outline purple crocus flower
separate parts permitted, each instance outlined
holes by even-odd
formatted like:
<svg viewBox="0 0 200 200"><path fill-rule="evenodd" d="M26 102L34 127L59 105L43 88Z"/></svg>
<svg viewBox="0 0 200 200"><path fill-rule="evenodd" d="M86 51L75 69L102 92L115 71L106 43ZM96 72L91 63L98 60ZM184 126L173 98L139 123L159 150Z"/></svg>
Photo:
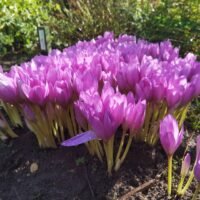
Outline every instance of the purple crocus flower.
<svg viewBox="0 0 200 200"><path fill-rule="evenodd" d="M200 156L200 135L198 135L196 141L196 161L199 160Z"/></svg>
<svg viewBox="0 0 200 200"><path fill-rule="evenodd" d="M139 98L148 100L148 101L152 99L152 84L149 78L145 77L143 78L142 78L140 82L138 82L140 83L136 85L136 95L138 98L139 100Z"/></svg>
<svg viewBox="0 0 200 200"><path fill-rule="evenodd" d="M97 138L101 139L105 141L109 140L115 132L117 128L120 125L115 122L113 116L108 112L106 112L102 114L101 118L100 116L91 117L89 120L89 122L91 125L93 132L96 134Z"/></svg>
<svg viewBox="0 0 200 200"><path fill-rule="evenodd" d="M200 182L200 158L196 163L194 169L194 175L197 181Z"/></svg>
<svg viewBox="0 0 200 200"><path fill-rule="evenodd" d="M189 153L187 153L182 162L181 172L181 176L185 177L188 173L189 171L191 161L191 157Z"/></svg>
<svg viewBox="0 0 200 200"><path fill-rule="evenodd" d="M168 86L166 90L166 98L168 106L170 109L174 109L180 105L182 100L183 95L185 91L185 87L187 87L187 79L184 77L182 77L178 79L172 78L169 81ZM187 96L185 96L185 100L187 100Z"/></svg>
<svg viewBox="0 0 200 200"><path fill-rule="evenodd" d="M178 126L178 124L174 117L171 115L169 114L161 121L160 126L160 139L162 146L163 147L165 151L168 156L172 156L177 149L181 143L183 138L183 132L184 134L183 126L180 132Z"/></svg>
<svg viewBox="0 0 200 200"><path fill-rule="evenodd" d="M31 88L31 85L28 85L24 84L20 87L22 87L22 90L24 94L29 101L38 105L42 105L46 102L49 92L48 84L45 84L41 82L36 83L38 84L33 84Z"/></svg>
<svg viewBox="0 0 200 200"><path fill-rule="evenodd" d="M198 182L200 182L200 135L198 135L196 141L196 159L194 169L194 175Z"/></svg>
<svg viewBox="0 0 200 200"><path fill-rule="evenodd" d="M0 100L1 98L4 102L15 103L18 101L18 96L17 89L14 79L13 79L9 77L8 77L2 73L0 73Z"/></svg>
<svg viewBox="0 0 200 200"><path fill-rule="evenodd" d="M165 77L154 77L152 81L152 100L155 102L159 102L163 100L165 96L166 91L166 87L167 83L166 82Z"/></svg>
<svg viewBox="0 0 200 200"><path fill-rule="evenodd" d="M81 134L81 137L77 137L77 140L73 139L69 139L69 140L64 142L63 145L68 146L72 146L84 143L84 142L95 139L101 139L105 141L108 141L115 133L117 129L123 121L124 115L123 116L124 111L125 99L126 101L125 95L121 95L119 92L113 93L114 91L110 85L109 84L105 84L100 98L97 92L92 93L86 92L82 92L80 96L80 99L84 102L78 101L76 105L79 107L79 111L83 112L83 116L88 120L88 122L93 130L89 132L85 132L85 137L89 138L88 139L88 140L84 138L84 133ZM84 122L84 118L79 119L79 120L81 124ZM91 134L91 137L89 137L89 134ZM96 135L96 138L93 136Z"/></svg>
<svg viewBox="0 0 200 200"><path fill-rule="evenodd" d="M60 81L56 81L54 85L53 90L55 101L57 103L63 106L66 106L70 99L72 95L72 90L69 84L69 82L62 80Z"/></svg>
<svg viewBox="0 0 200 200"><path fill-rule="evenodd" d="M188 102L192 100L194 92L195 92L195 85L194 85L190 83L188 84L187 85L183 94L181 103L182 105L186 105Z"/></svg>
<svg viewBox="0 0 200 200"><path fill-rule="evenodd" d="M128 103L127 107L125 109L124 126L127 130L127 128L130 129L131 134L133 131L134 133L138 131L142 126L144 122L146 106L146 101L144 100L139 100L136 105L133 101L133 103Z"/></svg>
<svg viewBox="0 0 200 200"><path fill-rule="evenodd" d="M192 78L191 82L194 86L195 88L195 92L194 90L193 96L198 96L200 93L200 72L198 75L194 75ZM200 69L200 64L199 67Z"/></svg>

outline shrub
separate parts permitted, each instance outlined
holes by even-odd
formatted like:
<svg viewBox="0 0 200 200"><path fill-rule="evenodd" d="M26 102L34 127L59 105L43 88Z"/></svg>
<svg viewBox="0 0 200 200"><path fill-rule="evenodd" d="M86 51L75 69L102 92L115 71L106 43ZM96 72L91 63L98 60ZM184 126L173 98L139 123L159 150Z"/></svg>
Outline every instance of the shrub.
<svg viewBox="0 0 200 200"><path fill-rule="evenodd" d="M5 54L9 51L25 51L29 52L34 50L37 46L37 26L43 25L48 19L48 12L46 9L47 5L42 2L44 1L38 0L33 1L25 0L19 0L15 1L9 0L1 0L0 7L0 54Z"/></svg>

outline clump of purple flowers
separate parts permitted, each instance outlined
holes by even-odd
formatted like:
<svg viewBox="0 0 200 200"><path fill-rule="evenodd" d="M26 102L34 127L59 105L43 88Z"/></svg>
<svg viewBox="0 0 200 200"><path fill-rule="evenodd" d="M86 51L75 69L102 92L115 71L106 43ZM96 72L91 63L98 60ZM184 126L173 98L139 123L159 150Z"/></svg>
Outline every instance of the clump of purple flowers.
<svg viewBox="0 0 200 200"><path fill-rule="evenodd" d="M109 174L111 172L113 165L116 171L123 162L130 147L133 139L147 142L152 145L156 144L159 137L158 131L159 127L159 122L166 114L172 114L178 121L180 127L184 120L187 110L189 104L192 99L200 94L200 63L196 61L196 57L190 53L183 58L179 57L179 49L173 47L169 41L165 41L160 43L152 43L142 40L137 40L134 36L122 35L115 39L112 33L106 32L104 36L100 36L90 41L79 42L73 46L67 48L62 51L54 50L47 56L36 56L31 61L24 63L19 66L13 66L8 73L1 70L0 77L0 98L4 109L8 115L10 120L14 126L22 126L21 117L23 117L28 127L36 136L41 147L55 147L67 137L75 137L62 144L69 146L85 143L91 154L95 154L102 160L105 155L107 159ZM115 160L114 143L117 130L122 128L121 140L118 146ZM76 136L79 132L81 135Z"/></svg>

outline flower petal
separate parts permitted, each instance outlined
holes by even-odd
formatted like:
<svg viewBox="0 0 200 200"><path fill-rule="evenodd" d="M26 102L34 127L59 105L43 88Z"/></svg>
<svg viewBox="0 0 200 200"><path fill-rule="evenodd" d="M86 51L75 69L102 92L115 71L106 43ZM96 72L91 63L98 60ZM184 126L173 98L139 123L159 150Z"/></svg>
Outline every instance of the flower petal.
<svg viewBox="0 0 200 200"><path fill-rule="evenodd" d="M61 145L64 146L76 146L87 142L93 140L97 139L97 135L92 131L88 131L81 133L67 140L62 142Z"/></svg>

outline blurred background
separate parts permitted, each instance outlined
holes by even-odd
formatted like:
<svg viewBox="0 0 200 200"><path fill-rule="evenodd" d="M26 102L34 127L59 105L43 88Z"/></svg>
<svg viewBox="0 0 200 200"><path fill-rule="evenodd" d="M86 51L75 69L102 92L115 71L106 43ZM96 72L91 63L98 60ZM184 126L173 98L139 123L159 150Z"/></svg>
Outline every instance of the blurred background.
<svg viewBox="0 0 200 200"><path fill-rule="evenodd" d="M110 0L14 0L0 0L0 64L9 66L15 63L19 63L38 53L39 49L37 31L37 27L45 26L49 30L48 41L52 48L57 48L61 49L75 43L80 40L89 40L97 36L102 34L106 31L112 31L117 35L125 33L135 35L139 38L143 38L152 41L158 41L170 39L174 45L180 47L182 56L188 52L192 52L200 56L200 0Z"/></svg>

